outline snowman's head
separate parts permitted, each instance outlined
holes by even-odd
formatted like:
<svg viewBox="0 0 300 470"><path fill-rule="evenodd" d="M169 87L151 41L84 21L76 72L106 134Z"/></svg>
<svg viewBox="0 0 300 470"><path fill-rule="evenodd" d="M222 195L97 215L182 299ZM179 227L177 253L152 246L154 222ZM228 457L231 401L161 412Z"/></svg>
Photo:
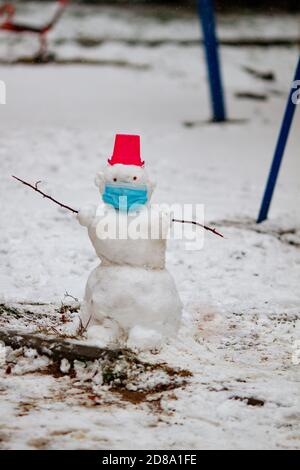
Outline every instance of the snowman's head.
<svg viewBox="0 0 300 470"><path fill-rule="evenodd" d="M123 209L120 206L120 200L127 203L127 210L138 205L142 205L146 204L150 201L155 184L150 180L143 163L140 158L140 136L117 135L115 142L114 151L111 159L108 160L108 165L103 172L99 172L96 176L95 181L97 187L98 187L104 201L118 209Z"/></svg>

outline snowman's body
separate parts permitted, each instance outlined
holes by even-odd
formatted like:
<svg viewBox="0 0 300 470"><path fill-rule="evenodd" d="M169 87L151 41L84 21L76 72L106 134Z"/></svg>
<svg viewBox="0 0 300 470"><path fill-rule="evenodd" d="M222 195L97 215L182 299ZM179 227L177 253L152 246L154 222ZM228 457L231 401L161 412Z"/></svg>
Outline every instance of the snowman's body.
<svg viewBox="0 0 300 470"><path fill-rule="evenodd" d="M148 349L160 347L164 339L174 336L178 330L181 316L182 306L175 284L165 265L166 239L170 224L170 214L158 209L152 210L147 204L137 211L129 212L120 212L107 203L96 207L89 207L80 211L78 217L81 224L87 227L90 239L101 262L92 272L87 281L84 304L81 312L82 324L88 326L88 336L103 343L122 343L127 342L127 346ZM138 177L144 184L148 182L149 200L151 196L152 188L143 169L132 166L123 169L124 165L114 165L98 176L97 183L102 194L106 183L121 177L123 181Z"/></svg>

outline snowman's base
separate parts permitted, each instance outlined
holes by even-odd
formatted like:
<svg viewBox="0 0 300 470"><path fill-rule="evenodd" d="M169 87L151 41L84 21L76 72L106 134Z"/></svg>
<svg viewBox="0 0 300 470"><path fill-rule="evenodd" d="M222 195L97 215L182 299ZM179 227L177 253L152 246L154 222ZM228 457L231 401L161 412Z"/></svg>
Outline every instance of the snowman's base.
<svg viewBox="0 0 300 470"><path fill-rule="evenodd" d="M87 334L92 341L102 346L106 344L118 344L142 351L161 349L162 344L176 336L179 329L182 312L182 305L173 279L167 269L149 269L139 266L124 265L124 266L100 264L91 273L87 282L85 300L81 307L80 315L83 325L88 326Z"/></svg>
<svg viewBox="0 0 300 470"><path fill-rule="evenodd" d="M136 326L131 329L127 342L127 345L130 349L135 350L143 351L144 350L160 350L163 344L163 336L158 332L154 330L150 329L143 328L142 326Z"/></svg>
<svg viewBox="0 0 300 470"><path fill-rule="evenodd" d="M120 337L118 328L113 328L114 325L104 323L103 325L94 325L89 327L86 332L86 336L89 343L102 348L113 348L123 346L137 352L140 351L159 351L162 347L165 338L158 332L152 329L141 327L143 326L136 326L131 329L127 338L124 335Z"/></svg>

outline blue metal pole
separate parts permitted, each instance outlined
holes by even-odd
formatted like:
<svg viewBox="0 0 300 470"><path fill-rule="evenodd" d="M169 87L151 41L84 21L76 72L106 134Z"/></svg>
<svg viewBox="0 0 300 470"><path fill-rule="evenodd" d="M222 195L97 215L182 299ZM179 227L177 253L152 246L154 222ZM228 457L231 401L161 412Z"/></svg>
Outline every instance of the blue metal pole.
<svg viewBox="0 0 300 470"><path fill-rule="evenodd" d="M197 0L198 13L202 27L207 64L210 90L211 96L213 116L213 121L218 122L222 122L227 119L226 114L225 103L223 89L219 56L218 51L218 42L216 34L215 16L214 13L213 0Z"/></svg>
<svg viewBox="0 0 300 470"><path fill-rule="evenodd" d="M257 223L260 223L267 219L269 209L271 202L282 160L286 146L297 103L293 100L293 96L296 92L295 82L300 80L300 56L297 66L294 81L289 95L287 104L277 144L266 187L257 221Z"/></svg>

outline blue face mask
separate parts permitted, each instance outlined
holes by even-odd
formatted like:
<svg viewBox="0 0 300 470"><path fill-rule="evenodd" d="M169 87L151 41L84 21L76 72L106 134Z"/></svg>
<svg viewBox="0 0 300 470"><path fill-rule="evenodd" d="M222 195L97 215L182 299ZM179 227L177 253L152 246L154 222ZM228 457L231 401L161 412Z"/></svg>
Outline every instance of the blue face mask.
<svg viewBox="0 0 300 470"><path fill-rule="evenodd" d="M137 210L139 206L146 204L148 199L148 194L147 187L142 185L138 186L127 184L119 184L107 183L102 197L104 202L111 205L116 209L125 212Z"/></svg>

